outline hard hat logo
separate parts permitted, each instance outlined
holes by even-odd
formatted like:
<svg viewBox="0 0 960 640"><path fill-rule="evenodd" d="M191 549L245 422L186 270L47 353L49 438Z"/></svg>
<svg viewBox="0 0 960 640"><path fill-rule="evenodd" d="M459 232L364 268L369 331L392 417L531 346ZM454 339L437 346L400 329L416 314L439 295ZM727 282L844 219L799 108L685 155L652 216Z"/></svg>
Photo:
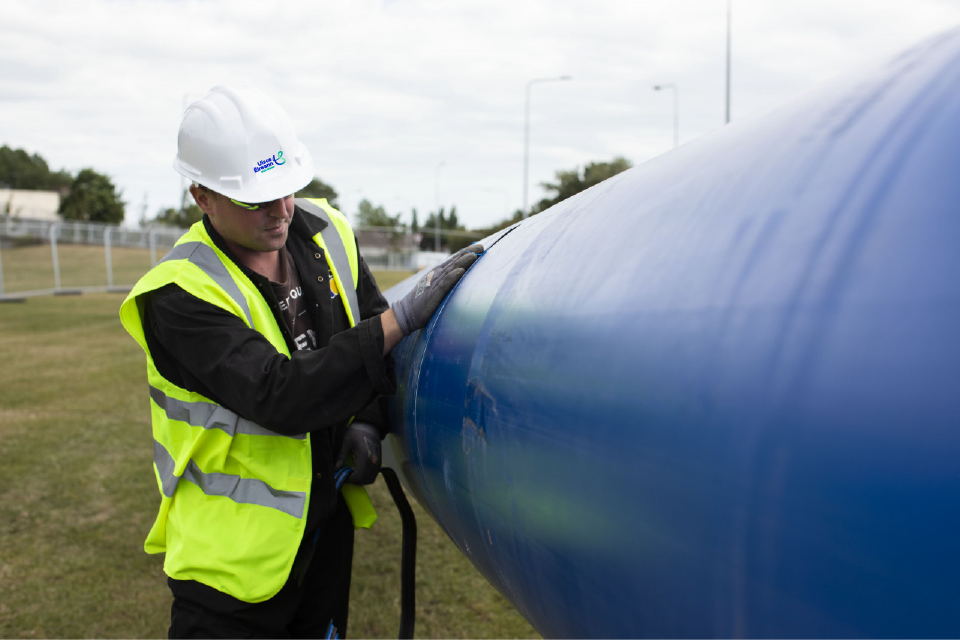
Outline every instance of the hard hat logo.
<svg viewBox="0 0 960 640"><path fill-rule="evenodd" d="M283 159L283 151L281 150L270 158L258 161L256 166L253 169L254 173L263 173L281 165L285 164L286 160Z"/></svg>

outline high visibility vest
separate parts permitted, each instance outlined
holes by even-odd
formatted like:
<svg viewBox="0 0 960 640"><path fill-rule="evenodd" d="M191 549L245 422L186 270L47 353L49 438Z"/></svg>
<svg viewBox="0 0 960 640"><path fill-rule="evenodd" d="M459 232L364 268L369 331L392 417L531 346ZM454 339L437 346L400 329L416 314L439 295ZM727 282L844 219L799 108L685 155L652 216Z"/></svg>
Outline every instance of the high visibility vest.
<svg viewBox="0 0 960 640"><path fill-rule="evenodd" d="M165 553L164 570L171 578L198 581L247 602L261 602L275 595L286 582L304 532L311 485L312 465L309 434L285 436L261 427L198 393L177 386L159 374L146 342L136 299L140 295L172 283L199 298L238 316L250 327L262 333L277 350L290 358L290 353L272 311L251 280L214 243L199 221L176 243L169 253L136 284L120 308L121 322L146 353L154 443L154 468L161 495L160 510L143 546L148 553ZM329 223L313 240L323 250L352 328L360 318L356 290L359 268L354 235L346 218L323 199L296 200L297 205ZM357 526L370 526L375 518L364 488L344 484L345 496Z"/></svg>

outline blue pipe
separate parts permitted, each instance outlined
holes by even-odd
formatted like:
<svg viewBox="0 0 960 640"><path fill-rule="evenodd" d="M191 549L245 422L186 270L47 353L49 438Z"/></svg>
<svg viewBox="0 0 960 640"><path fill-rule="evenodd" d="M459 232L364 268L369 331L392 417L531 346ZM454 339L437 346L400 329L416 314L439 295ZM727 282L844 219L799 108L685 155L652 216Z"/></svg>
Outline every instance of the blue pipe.
<svg viewBox="0 0 960 640"><path fill-rule="evenodd" d="M429 324L396 347L399 393L389 403L395 432L387 441L388 463L471 562L543 636L554 637L960 637L960 31L952 31L908 50L879 68L839 81L788 106L731 125L606 181L485 241L488 250L467 273ZM387 292L392 300L409 290L409 281Z"/></svg>

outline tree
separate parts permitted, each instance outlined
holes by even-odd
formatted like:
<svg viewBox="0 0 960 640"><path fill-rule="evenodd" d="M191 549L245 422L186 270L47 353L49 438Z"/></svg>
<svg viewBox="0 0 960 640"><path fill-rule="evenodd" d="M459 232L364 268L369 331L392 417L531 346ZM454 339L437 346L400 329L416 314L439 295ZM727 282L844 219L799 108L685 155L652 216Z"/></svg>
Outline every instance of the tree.
<svg viewBox="0 0 960 640"><path fill-rule="evenodd" d="M431 213L421 228L422 237L420 243L420 250L437 251L445 248L452 252L456 251L471 244L471 238L477 234L467 232L466 228L458 222L456 207L452 206L449 215L445 215L445 209L441 207L439 211L439 219L437 214ZM440 231L440 248L436 247L436 230L438 220Z"/></svg>
<svg viewBox="0 0 960 640"><path fill-rule="evenodd" d="M523 213L521 209L517 209L510 218L505 219L488 227L476 230L478 237L484 237L495 233L519 222L523 219Z"/></svg>
<svg viewBox="0 0 960 640"><path fill-rule="evenodd" d="M185 229L201 219L203 214L202 210L195 204L190 204L185 209L167 208L160 211L152 222L157 224Z"/></svg>
<svg viewBox="0 0 960 640"><path fill-rule="evenodd" d="M65 219L119 224L124 218L124 204L120 198L121 194L117 192L115 187L109 178L89 168L85 168L80 171L70 185L68 194L62 199L59 211Z"/></svg>
<svg viewBox="0 0 960 640"><path fill-rule="evenodd" d="M326 184L316 177L314 177L309 184L295 194L299 198L325 198L332 207L338 208L337 200L338 195L334 188Z"/></svg>
<svg viewBox="0 0 960 640"><path fill-rule="evenodd" d="M0 188L56 191L65 190L70 184L73 178L67 171L51 172L45 160L37 154L29 155L24 149L12 149L4 144L0 149Z"/></svg>
<svg viewBox="0 0 960 640"><path fill-rule="evenodd" d="M356 218L358 227L384 227L383 231L376 231L380 235L384 235L389 234L389 242L392 248L396 250L399 246L404 233L394 229L405 227L400 221L401 214L390 216L382 206L375 206L364 198L359 204Z"/></svg>
<svg viewBox="0 0 960 640"><path fill-rule="evenodd" d="M390 227L403 226L400 222L400 214L393 216L388 215L382 206L375 206L364 198L359 204L356 218L358 226L365 227L381 226L382 227Z"/></svg>
<svg viewBox="0 0 960 640"><path fill-rule="evenodd" d="M555 197L541 200L532 210L530 216L538 213L561 201L609 178L631 167L631 163L623 157L618 157L608 163L591 163L586 166L582 176L578 169L556 172L557 184L541 183L544 187L556 193ZM520 222L523 218L523 212L518 209L510 217L483 229L476 230L477 237L485 237Z"/></svg>
<svg viewBox="0 0 960 640"><path fill-rule="evenodd" d="M542 199L535 207L531 214L541 212L556 204L625 170L631 168L632 164L626 159L622 157L618 157L610 162L597 162L587 164L581 176L579 169L556 172L557 183L540 183L545 189L555 192L554 197Z"/></svg>

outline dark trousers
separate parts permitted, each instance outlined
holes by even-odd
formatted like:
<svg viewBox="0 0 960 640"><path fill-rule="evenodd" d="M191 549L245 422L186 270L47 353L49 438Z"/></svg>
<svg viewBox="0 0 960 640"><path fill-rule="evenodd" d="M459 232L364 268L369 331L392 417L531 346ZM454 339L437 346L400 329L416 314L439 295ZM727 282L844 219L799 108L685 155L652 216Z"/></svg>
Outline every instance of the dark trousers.
<svg viewBox="0 0 960 640"><path fill-rule="evenodd" d="M325 638L332 622L342 639L346 636L353 549L353 524L342 498L335 513L321 529L302 583L298 585L295 578L290 578L278 594L265 602L247 603L198 582L167 579L174 597L169 638ZM312 543L312 536L306 536L295 564L302 562Z"/></svg>

